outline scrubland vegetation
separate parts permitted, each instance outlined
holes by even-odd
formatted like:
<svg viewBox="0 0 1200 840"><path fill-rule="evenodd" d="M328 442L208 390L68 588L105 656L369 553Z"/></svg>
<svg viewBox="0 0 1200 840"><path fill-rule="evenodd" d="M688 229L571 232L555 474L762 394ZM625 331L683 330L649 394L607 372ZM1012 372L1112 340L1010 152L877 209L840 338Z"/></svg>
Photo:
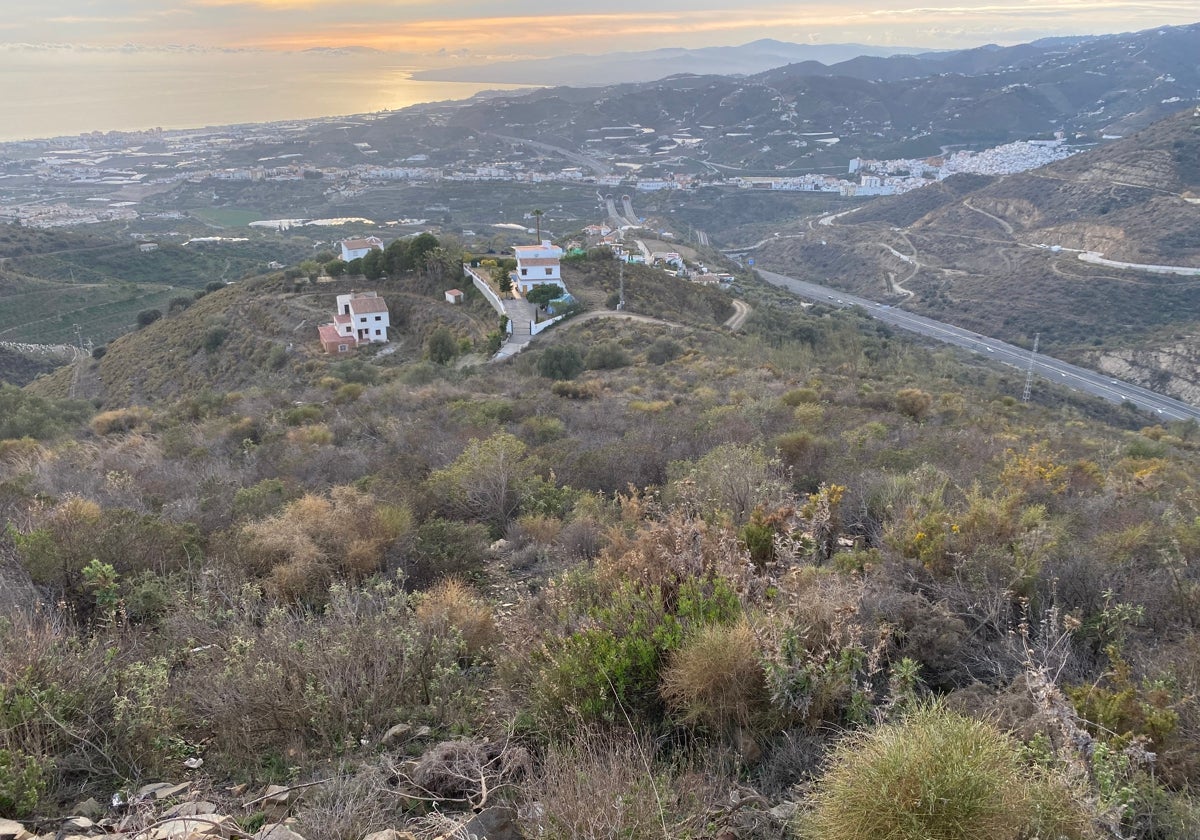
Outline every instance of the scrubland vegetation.
<svg viewBox="0 0 1200 840"><path fill-rule="evenodd" d="M51 384L1 391L0 506L3 562L41 588L41 603L0 618L0 815L32 819L151 780L188 777L207 784L322 781L294 813L307 837L350 838L390 825L433 836L438 812L511 802L526 837L604 837L986 838L1196 837L1200 825L1192 788L1200 779L1200 578L1200 430L1189 424L1158 426L1125 410L1104 421L1084 403L1020 404L1004 377L895 337L851 313L802 310L764 291L742 336L717 327L729 310L675 279L632 280L631 309L685 322L680 328L602 320L560 325L510 364L454 366L422 358L433 325L422 315L401 327L395 355L333 362L310 348L256 361L257 379L240 359L277 346L300 339L258 317L268 301L312 295L272 282L216 292L114 344L95 365L99 404L62 401ZM439 324L470 348L495 327L483 305ZM441 294L435 278L391 279L398 301ZM614 279L590 264L576 278L602 300ZM582 367L551 379L542 360L571 355Z"/></svg>

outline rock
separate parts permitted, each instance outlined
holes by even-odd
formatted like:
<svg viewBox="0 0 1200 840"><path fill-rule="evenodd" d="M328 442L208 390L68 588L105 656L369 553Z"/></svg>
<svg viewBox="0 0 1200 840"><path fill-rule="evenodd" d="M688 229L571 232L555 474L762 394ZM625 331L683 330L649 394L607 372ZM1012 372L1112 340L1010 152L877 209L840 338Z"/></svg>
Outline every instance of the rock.
<svg viewBox="0 0 1200 840"><path fill-rule="evenodd" d="M68 833L73 832L88 832L96 827L94 821L87 817L81 816L75 816L69 818L62 823L60 827L60 832Z"/></svg>
<svg viewBox="0 0 1200 840"><path fill-rule="evenodd" d="M295 832L289 827L283 824L273 824L264 827L252 836L253 840L306 840L303 836Z"/></svg>
<svg viewBox="0 0 1200 840"><path fill-rule="evenodd" d="M524 840L517 825L516 812L513 808L505 806L494 806L485 809L475 816L462 827L461 832L464 836L477 838L477 840Z"/></svg>
<svg viewBox="0 0 1200 840"><path fill-rule="evenodd" d="M174 785L164 782L146 784L137 791L134 798L138 800L152 799L158 801L187 792L190 787L190 783L185 783Z"/></svg>
<svg viewBox="0 0 1200 840"><path fill-rule="evenodd" d="M180 795L187 792L190 788L190 783L183 783L176 785L169 785L165 787L157 789L153 794L154 799L161 800Z"/></svg>
<svg viewBox="0 0 1200 840"><path fill-rule="evenodd" d="M432 730L429 726L423 725L414 732L412 737L415 739L427 738L431 736Z"/></svg>
<svg viewBox="0 0 1200 840"><path fill-rule="evenodd" d="M265 789L261 798L263 803L272 804L287 804L292 791L288 787L277 785L270 785Z"/></svg>
<svg viewBox="0 0 1200 840"><path fill-rule="evenodd" d="M22 824L12 820L0 818L0 840L33 840L34 835L26 830Z"/></svg>
<svg viewBox="0 0 1200 840"><path fill-rule="evenodd" d="M387 829L380 831L374 832L363 837L362 840L416 840L409 832L400 832L395 829Z"/></svg>
<svg viewBox="0 0 1200 840"><path fill-rule="evenodd" d="M794 802L786 801L777 805L769 810L770 815L775 819L781 822L789 822L795 815L799 809L799 805Z"/></svg>
<svg viewBox="0 0 1200 840"><path fill-rule="evenodd" d="M214 813L209 813L171 819L158 825L153 836L153 840L211 840L215 838L228 839L237 832L237 827L231 816Z"/></svg>
<svg viewBox="0 0 1200 840"><path fill-rule="evenodd" d="M165 818L169 818L193 816L204 814L210 814L216 812L216 804L206 801L197 801L195 802L183 802L173 806L165 811L162 815Z"/></svg>
<svg viewBox="0 0 1200 840"><path fill-rule="evenodd" d="M106 809L94 798L90 798L75 805L71 812L72 816L82 816L94 820L98 819L105 813Z"/></svg>
<svg viewBox="0 0 1200 840"><path fill-rule="evenodd" d="M381 738L381 743L385 746L389 746L401 740L408 740L408 736L412 729L412 725L405 723L398 723L390 728Z"/></svg>

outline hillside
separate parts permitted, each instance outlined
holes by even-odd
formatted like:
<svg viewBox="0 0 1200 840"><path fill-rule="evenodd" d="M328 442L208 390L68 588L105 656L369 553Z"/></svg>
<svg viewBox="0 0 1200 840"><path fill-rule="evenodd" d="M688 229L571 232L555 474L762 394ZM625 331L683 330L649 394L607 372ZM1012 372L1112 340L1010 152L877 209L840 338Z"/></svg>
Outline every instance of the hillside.
<svg viewBox="0 0 1200 840"><path fill-rule="evenodd" d="M1144 367L1132 371L1137 381L1190 401L1200 398L1200 381L1186 362L1179 362L1181 337L1200 333L1200 278L1116 268L1080 261L1078 251L1099 251L1105 259L1138 264L1200 268L1200 205L1193 200L1200 192L1200 119L1190 108L1134 135L1037 170L999 178L956 177L932 187L871 203L815 233L798 224L795 236L769 240L757 255L762 265L836 285L1011 341L1030 344L1035 333L1052 353L1117 372L1105 359L1137 348ZM1155 364L1156 347L1174 347Z"/></svg>
<svg viewBox="0 0 1200 840"><path fill-rule="evenodd" d="M1191 425L1143 427L1147 418L1046 387L1032 404L1019 403L1020 376L915 344L852 312L828 310L764 290L739 335L718 327L721 298L648 270L628 276L628 299L676 323L580 319L554 328L511 363L438 366L422 359L420 337L439 312L463 339L494 322L478 301L454 310L435 299L443 278L411 274L380 287L403 320L398 351L329 363L300 338L334 293L267 278L225 288L112 344L90 370L104 408L37 397L52 385L0 390L0 488L0 574L17 598L33 583L47 605L0 621L0 690L39 702L4 704L0 746L22 772L0 771L0 814L40 829L91 795L90 813L130 833L159 823L187 790L215 821L248 834L285 818L300 837L357 840L390 827L433 839L478 816L507 820L527 836L697 837L814 838L808 820L843 825L820 793L865 737L903 737L905 774L943 760L963 725L983 727L997 787L988 806L1027 835L1097 838L1105 825L1139 840L1195 837L1200 678L1195 671L1198 440ZM615 264L605 259L572 267L582 297L608 295ZM137 790L150 779L187 782L129 808L109 805L112 790ZM983 769L948 779L945 798L973 789ZM1099 764L1130 742L1155 757ZM1090 774L1097 767L1121 784L1120 796Z"/></svg>
<svg viewBox="0 0 1200 840"><path fill-rule="evenodd" d="M1200 24L1068 41L1055 40L1011 47L880 58L860 58L828 66L808 61L741 78L711 73L670 77L655 82L587 88L554 87L519 95L502 95L460 104L431 120L431 131L468 130L467 138L444 138L452 143L487 143L491 133L535 140L574 155L588 155L602 162L631 161L659 171L703 174L713 166L744 175L843 170L849 158L917 158L937 155L947 147L976 147L1050 136L1059 129L1076 141L1099 142L1106 136L1129 134L1174 112L1200 88L1200 70L1193 59L1200 50ZM412 123L399 115L375 126L392 130Z"/></svg>

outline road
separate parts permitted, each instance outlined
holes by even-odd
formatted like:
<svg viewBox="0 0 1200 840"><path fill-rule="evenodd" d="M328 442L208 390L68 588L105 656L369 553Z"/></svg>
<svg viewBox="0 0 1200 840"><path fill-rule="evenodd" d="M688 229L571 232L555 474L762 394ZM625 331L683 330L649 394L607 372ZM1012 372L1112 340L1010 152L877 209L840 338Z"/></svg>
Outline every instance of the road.
<svg viewBox="0 0 1200 840"><path fill-rule="evenodd" d="M735 332L741 329L744 325L752 310L750 306L743 301L734 298L731 302L735 310L734 314L724 322L723 326L730 330Z"/></svg>
<svg viewBox="0 0 1200 840"><path fill-rule="evenodd" d="M607 164L596 159L572 150L542 142L519 137L483 131L479 131L478 134L497 138L506 142L522 144L541 151L556 154L577 165L591 169L596 175L608 175L612 168Z"/></svg>
<svg viewBox="0 0 1200 840"><path fill-rule="evenodd" d="M893 326L969 350L1024 371L1028 369L1030 362L1030 351L982 335L839 290L802 281L773 272L756 269L759 276L767 282L787 290L801 297L837 307L859 306L872 317ZM1200 422L1200 408L1132 384L1040 354L1033 359L1033 369L1045 379L1074 390L1085 392L1115 403L1129 402L1165 421L1194 419Z"/></svg>

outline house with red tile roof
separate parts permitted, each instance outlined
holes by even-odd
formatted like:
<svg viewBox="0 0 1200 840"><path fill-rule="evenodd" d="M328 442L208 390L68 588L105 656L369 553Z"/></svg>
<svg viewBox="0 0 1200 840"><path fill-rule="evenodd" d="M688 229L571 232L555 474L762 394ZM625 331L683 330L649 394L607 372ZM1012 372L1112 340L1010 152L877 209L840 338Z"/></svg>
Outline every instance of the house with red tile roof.
<svg viewBox="0 0 1200 840"><path fill-rule="evenodd" d="M344 262L349 262L357 258L365 257L371 250L384 250L383 240L374 236L365 237L345 239L340 242L341 258Z"/></svg>
<svg viewBox="0 0 1200 840"><path fill-rule="evenodd" d="M337 296L337 309L332 322L319 327L319 336L325 352L333 354L350 352L365 343L385 343L389 340L387 332L390 325L390 314L385 300L374 291L364 292L352 292Z"/></svg>
<svg viewBox="0 0 1200 840"><path fill-rule="evenodd" d="M547 240L543 240L540 245L514 246L513 250L517 263L517 268L512 274L513 284L523 295L536 286L551 283L559 286L565 293L566 289L561 277L561 259L564 251Z"/></svg>

